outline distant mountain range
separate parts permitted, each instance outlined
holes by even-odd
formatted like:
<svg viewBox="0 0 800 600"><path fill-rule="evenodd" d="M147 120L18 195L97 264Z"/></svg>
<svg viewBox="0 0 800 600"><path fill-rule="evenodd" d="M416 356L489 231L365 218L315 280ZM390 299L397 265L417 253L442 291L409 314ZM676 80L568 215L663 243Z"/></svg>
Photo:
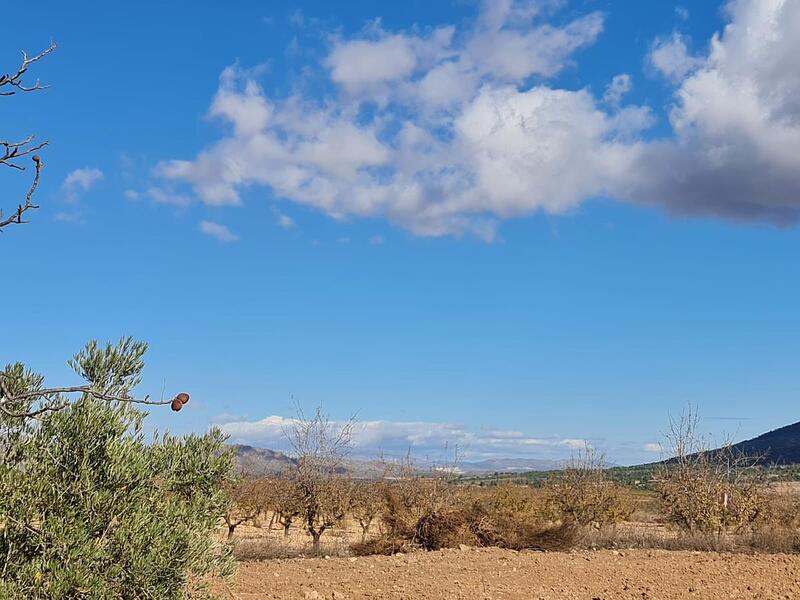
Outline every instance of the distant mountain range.
<svg viewBox="0 0 800 600"><path fill-rule="evenodd" d="M295 465L295 460L282 452L237 444L229 446L234 450L236 461L236 468L238 472L251 477L262 477L275 475ZM498 472L509 473L520 473L534 471L546 471L558 469L563 467L563 461L536 459L508 458L510 459L488 459L480 461L460 462L455 469L458 473L471 474L481 474ZM350 459L346 462L344 470L357 477L369 478L379 476L383 469L378 461Z"/></svg>
<svg viewBox="0 0 800 600"><path fill-rule="evenodd" d="M275 475L295 465L295 460L280 452L271 450L236 444L229 446L234 450L236 465L236 470L244 475L251 477L263 477Z"/></svg>
<svg viewBox="0 0 800 600"><path fill-rule="evenodd" d="M458 470L466 474L501 473L521 473L535 471L546 471L557 470L563 468L566 461L542 459L512 458L501 458L470 462L462 462L458 464Z"/></svg>

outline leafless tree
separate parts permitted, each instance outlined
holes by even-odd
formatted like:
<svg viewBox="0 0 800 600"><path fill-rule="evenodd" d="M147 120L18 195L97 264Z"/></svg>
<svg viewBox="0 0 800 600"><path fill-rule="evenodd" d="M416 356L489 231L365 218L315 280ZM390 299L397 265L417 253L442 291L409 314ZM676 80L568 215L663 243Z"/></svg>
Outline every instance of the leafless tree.
<svg viewBox="0 0 800 600"><path fill-rule="evenodd" d="M755 522L767 506L763 471L755 468L761 457L746 455L736 449L728 438L717 449L711 449L710 440L699 433L699 412L690 405L681 416L676 418L670 416L668 429L665 436L672 457L660 465L656 475L662 503L668 519L690 533L713 534L720 536L731 530L739 531Z"/></svg>
<svg viewBox="0 0 800 600"><path fill-rule="evenodd" d="M545 488L549 504L558 518L566 522L583 526L592 525L599 527L615 524L624 520L632 513L634 507L622 489L607 477L606 470L605 456L588 444L569 460L564 469L554 473L548 478Z"/></svg>
<svg viewBox="0 0 800 600"><path fill-rule="evenodd" d="M290 529L295 519L302 514L303 500L298 486L294 478L286 477L279 478L270 480L270 497L269 501L270 507L273 512L273 520L283 527L284 537L288 537Z"/></svg>
<svg viewBox="0 0 800 600"><path fill-rule="evenodd" d="M353 517L359 524L362 530L361 541L365 541L371 526L376 518L382 511L385 503L384 498L383 482L379 481L364 481L356 483L353 487L351 502L351 512Z"/></svg>
<svg viewBox="0 0 800 600"><path fill-rule="evenodd" d="M268 482L264 480L243 478L232 483L227 490L231 503L223 518L228 528L228 539L232 538L237 527L245 523L254 521L265 508L268 501Z"/></svg>
<svg viewBox="0 0 800 600"><path fill-rule="evenodd" d="M27 222L24 218L26 212L39 207L32 201L39 184L41 172L44 163L36 152L47 145L48 141L36 142L34 136L30 135L21 141L0 140L0 165L16 170L23 171L27 168L22 164L22 160L29 157L34 167L34 174L24 199L9 216L5 217L0 209L0 231L11 224L22 224ZM45 57L57 48L53 42L49 47L35 56L30 57L23 51L20 65L15 72L0 75L0 96L12 96L18 93L32 92L47 88L37 80L29 86L24 79L30 66Z"/></svg>
<svg viewBox="0 0 800 600"><path fill-rule="evenodd" d="M319 550L321 537L325 531L342 520L350 508L352 489L352 482L344 472L344 463L350 452L352 436L355 420L351 419L342 424L334 423L318 407L311 418L307 418L298 406L298 415L287 434L296 462L294 475L302 500L302 515L306 530L312 538L314 552Z"/></svg>

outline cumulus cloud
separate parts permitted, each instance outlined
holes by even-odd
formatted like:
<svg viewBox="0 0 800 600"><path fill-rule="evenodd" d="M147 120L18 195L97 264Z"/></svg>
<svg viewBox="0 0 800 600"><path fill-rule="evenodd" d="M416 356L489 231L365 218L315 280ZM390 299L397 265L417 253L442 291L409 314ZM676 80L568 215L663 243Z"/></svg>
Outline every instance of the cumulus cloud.
<svg viewBox="0 0 800 600"><path fill-rule="evenodd" d="M659 453L663 452L663 446L659 443L645 443L642 448L643 452L654 453Z"/></svg>
<svg viewBox="0 0 800 600"><path fill-rule="evenodd" d="M233 233L227 226L214 222L202 220L199 226L200 231L205 234L215 238L223 242L234 242L239 240L239 236Z"/></svg>
<svg viewBox="0 0 800 600"><path fill-rule="evenodd" d="M416 456L440 455L448 448L452 449L457 446L466 458L513 457L569 457L571 453L587 446L584 439L552 437L533 437L517 431L503 430L470 430L458 424L427 422L362 421L357 423L353 436L354 452L361 457L374 457L380 453L390 456L402 456L408 449ZM277 449L286 448L286 432L290 430L295 422L291 417L270 416L256 421L218 419L224 432L228 434L231 442ZM332 422L333 427L339 427L341 423Z"/></svg>
<svg viewBox="0 0 800 600"><path fill-rule="evenodd" d="M78 201L83 193L90 191L98 181L103 180L103 174L101 169L85 167L74 170L67 175L61 186L64 193L66 201L73 203Z"/></svg>
<svg viewBox="0 0 800 600"><path fill-rule="evenodd" d="M703 58L690 56L685 37L676 31L670 38L656 40L651 47L648 59L653 68L663 76L673 81L678 82L684 78L689 73L702 66L704 62Z"/></svg>
<svg viewBox="0 0 800 600"><path fill-rule="evenodd" d="M760 219L780 223L796 222L800 213L800 72L796 67L796 57L800 55L800 3L780 0L735 0L728 5L729 23L721 34L715 35L702 65L680 82L675 93L676 104L670 115L674 139L648 144L637 163L638 175L631 176L629 189L620 193L628 198L665 205L675 212L686 214L717 215L743 220Z"/></svg>
<svg viewBox="0 0 800 600"><path fill-rule="evenodd" d="M800 52L800 4L778 0L735 0L728 5L729 25L711 40L707 55L691 55L681 34L654 41L648 60L675 88L669 116L672 134L657 140L648 131L656 119L650 107L623 103L632 82L627 74L615 76L600 99L584 89L558 89L549 79L577 62L576 53L592 44L603 31L603 15L591 13L554 24L546 22L562 2L488 0L471 24L389 32L377 21L353 38L335 37L323 65L333 90L322 98L297 92L286 98L271 97L250 73L233 67L224 70L209 114L227 124L229 132L190 160L163 161L156 170L163 179L190 184L201 201L213 205L240 205L242 189L255 185L267 187L276 197L316 208L334 218L381 217L423 236L472 234L491 241L500 220L541 211L552 214L570 213L585 201L599 196L662 206L673 212L785 221L796 218L800 204L800 75L793 63Z"/></svg>

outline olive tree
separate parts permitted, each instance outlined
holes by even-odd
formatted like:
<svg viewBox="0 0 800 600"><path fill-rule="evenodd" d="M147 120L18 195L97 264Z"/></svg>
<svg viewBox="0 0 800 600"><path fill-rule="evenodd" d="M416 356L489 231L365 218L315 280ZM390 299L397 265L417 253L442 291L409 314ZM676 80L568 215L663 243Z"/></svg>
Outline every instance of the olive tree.
<svg viewBox="0 0 800 600"><path fill-rule="evenodd" d="M228 501L223 488L232 476L233 456L223 448L224 438L219 430L179 438L164 434L148 439L143 432L144 412L128 399L142 372L145 345L126 339L103 348L93 343L74 356L70 366L87 382L77 399L65 400L61 392L45 389L43 378L19 364L8 365L0 374L4 399L0 413L0 598L38 599L91 597L132 599L204 597L208 576L231 572L230 547L216 541L214 534Z"/></svg>

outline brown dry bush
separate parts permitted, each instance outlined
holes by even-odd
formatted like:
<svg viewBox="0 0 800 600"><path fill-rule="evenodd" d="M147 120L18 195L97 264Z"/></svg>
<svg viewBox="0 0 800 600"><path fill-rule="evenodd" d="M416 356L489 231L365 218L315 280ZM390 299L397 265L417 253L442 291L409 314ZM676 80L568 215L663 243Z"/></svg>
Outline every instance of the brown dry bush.
<svg viewBox="0 0 800 600"><path fill-rule="evenodd" d="M384 495L382 482L378 481L372 482L366 481L354 482L352 491L350 512L354 519L359 524L362 533L361 538L361 542L365 542L372 524L381 512L384 506Z"/></svg>
<svg viewBox="0 0 800 600"><path fill-rule="evenodd" d="M381 516L381 537L351 546L352 552L359 555L372 553L389 554L414 548L432 550L462 546L493 546L512 549L534 549L545 550L564 549L574 546L580 536L580 528L571 523L554 522L546 518L546 504L541 493L527 486L506 485L487 488L457 486L444 475L430 477L408 477L388 482L383 486L385 506Z"/></svg>
<svg viewBox="0 0 800 600"><path fill-rule="evenodd" d="M744 455L736 451L729 442L714 450L709 450L706 442L697 432L699 420L697 412L690 407L679 419L671 418L666 436L674 457L661 465L657 472L658 488L664 515L668 522L689 533L721 537L728 533L743 533L752 531L766 515L769 500L762 470L755 468L758 458Z"/></svg>
<svg viewBox="0 0 800 600"><path fill-rule="evenodd" d="M266 508L269 502L269 487L264 479L241 478L227 485L227 494L231 501L227 510L223 517L228 529L228 539L232 538L237 527L245 523L252 523Z"/></svg>
<svg viewBox="0 0 800 600"><path fill-rule="evenodd" d="M547 500L552 512L552 518L575 525L599 528L616 524L628 519L635 509L635 505L630 495L620 486L609 480L605 473L604 456L588 446L573 458L564 469L550 476L545 485Z"/></svg>
<svg viewBox="0 0 800 600"><path fill-rule="evenodd" d="M303 507L303 498L299 489L294 481L287 477L282 477L269 480L269 486L271 491L268 503L268 507L273 513L273 520L279 524L283 529L284 537L288 537L290 529L294 520L301 516Z"/></svg>

